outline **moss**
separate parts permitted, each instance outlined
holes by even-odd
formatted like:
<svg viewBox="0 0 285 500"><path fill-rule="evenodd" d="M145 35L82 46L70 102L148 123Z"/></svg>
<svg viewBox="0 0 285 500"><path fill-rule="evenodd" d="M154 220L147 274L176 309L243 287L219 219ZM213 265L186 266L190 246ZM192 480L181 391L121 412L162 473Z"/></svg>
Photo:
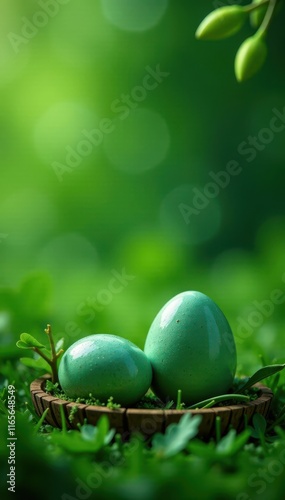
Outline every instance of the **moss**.
<svg viewBox="0 0 285 500"><path fill-rule="evenodd" d="M69 398L60 387L58 383L54 384L48 380L45 387L46 391L56 397L70 402L74 402L78 404L82 404L106 407L115 410L121 408L121 405L115 402L112 396L109 397L106 403L101 401L90 393L88 398ZM165 403L158 398L150 389L133 408L142 409L176 409L176 404L172 401ZM258 398L259 388L252 387L243 393L251 398L249 399L252 401ZM230 406L241 403L230 399L216 404L215 407ZM230 393L235 393L236 383L229 392ZM181 406L183 409L187 409L186 405L182 402Z"/></svg>

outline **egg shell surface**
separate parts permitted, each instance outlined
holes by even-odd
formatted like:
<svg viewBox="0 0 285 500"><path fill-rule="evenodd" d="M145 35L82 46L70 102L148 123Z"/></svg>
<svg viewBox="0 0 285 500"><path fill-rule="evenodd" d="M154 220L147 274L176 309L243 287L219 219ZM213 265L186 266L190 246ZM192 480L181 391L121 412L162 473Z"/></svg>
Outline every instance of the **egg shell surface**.
<svg viewBox="0 0 285 500"><path fill-rule="evenodd" d="M72 344L63 355L59 367L59 382L66 395L73 398L88 398L90 394L105 404L112 395L114 402L123 406L129 406L137 403L150 387L152 376L152 370L151 365L144 352L134 344L128 340L115 335L107 334L94 334L81 339Z"/></svg>
<svg viewBox="0 0 285 500"><path fill-rule="evenodd" d="M155 318L149 330L146 340L144 350L152 365L153 371L152 390L164 401L172 400L176 403L178 390L182 389L182 401L188 406L208 398L226 393L230 388L234 378L237 362L235 341L229 323L221 310L214 301L204 294L197 291L185 291L175 296L164 305Z"/></svg>

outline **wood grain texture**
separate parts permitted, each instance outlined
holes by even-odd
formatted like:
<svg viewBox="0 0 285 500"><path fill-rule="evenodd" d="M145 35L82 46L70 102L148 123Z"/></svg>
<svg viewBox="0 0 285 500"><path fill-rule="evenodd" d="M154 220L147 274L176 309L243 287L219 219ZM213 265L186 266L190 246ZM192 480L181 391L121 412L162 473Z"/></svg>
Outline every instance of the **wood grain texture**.
<svg viewBox="0 0 285 500"><path fill-rule="evenodd" d="M73 403L55 397L45 391L46 380L50 378L48 374L30 383L30 391L33 404L38 415L41 416L45 409L50 408L45 421L52 426L61 428L62 424L61 419L60 406L63 407L66 423L68 429L78 429L78 425L89 424L96 425L101 415L106 415L112 428L126 437L133 433L138 433L147 438L158 432L164 432L168 425L179 422L182 416L186 413L203 416L199 428L198 437L206 440L215 436L215 426L216 416L221 416L221 429L222 435L226 434L231 427L239 432L243 430L246 422L251 425L254 413L259 413L266 417L271 405L273 394L269 388L259 383L255 387L259 388L259 394L257 399L248 403L235 405L194 410L163 410L128 408L122 408L114 410L105 407ZM73 409L76 405L77 409L75 414ZM70 421L71 411L74 415Z"/></svg>
<svg viewBox="0 0 285 500"><path fill-rule="evenodd" d="M157 432L164 432L165 428L165 410L134 409L127 409L126 413L128 429L130 433L137 432L141 433L145 436L149 437Z"/></svg>

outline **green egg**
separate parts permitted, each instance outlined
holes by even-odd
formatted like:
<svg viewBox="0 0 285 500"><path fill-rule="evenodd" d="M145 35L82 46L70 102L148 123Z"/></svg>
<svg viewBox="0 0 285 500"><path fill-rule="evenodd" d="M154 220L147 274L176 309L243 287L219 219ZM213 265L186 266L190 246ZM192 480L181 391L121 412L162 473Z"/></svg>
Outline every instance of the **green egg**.
<svg viewBox="0 0 285 500"><path fill-rule="evenodd" d="M236 350L234 338L229 324L223 313L213 300L204 294L196 291L185 291L175 296L164 305L155 318L149 330L145 344L144 351L152 365L153 371L152 390L164 401L172 400L176 403L178 390L182 389L182 400L187 406L202 400L225 393L230 389L235 375L236 367Z"/></svg>
<svg viewBox="0 0 285 500"><path fill-rule="evenodd" d="M73 398L88 398L90 393L96 398L105 403L112 395L114 402L123 406L130 406L138 402L150 387L152 376L152 370L151 365L143 351L130 341L115 335L107 334L96 334L82 338L69 347L62 357L59 368L59 382L66 395Z"/></svg>

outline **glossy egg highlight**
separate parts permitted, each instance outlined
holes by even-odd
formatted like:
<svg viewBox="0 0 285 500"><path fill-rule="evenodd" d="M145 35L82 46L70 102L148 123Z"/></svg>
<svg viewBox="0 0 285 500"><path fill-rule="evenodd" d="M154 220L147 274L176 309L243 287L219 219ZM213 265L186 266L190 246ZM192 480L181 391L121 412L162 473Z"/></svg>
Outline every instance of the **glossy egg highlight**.
<svg viewBox="0 0 285 500"><path fill-rule="evenodd" d="M69 347L62 357L59 367L59 382L66 395L73 398L88 398L90 394L105 404L111 395L115 403L125 406L133 405L141 399L150 387L152 376L152 370L151 365L144 352L134 344L128 340L115 335L107 334L96 334L82 338Z"/></svg>
<svg viewBox="0 0 285 500"><path fill-rule="evenodd" d="M197 291L185 291L175 296L164 305L155 318L149 330L145 344L144 351L152 365L153 373L152 388L156 395L164 401L172 400L176 403L178 390L182 389L182 401L188 406L211 397L227 393L233 382L236 369L236 350L235 343L231 328L224 314L214 301L204 294Z"/></svg>

